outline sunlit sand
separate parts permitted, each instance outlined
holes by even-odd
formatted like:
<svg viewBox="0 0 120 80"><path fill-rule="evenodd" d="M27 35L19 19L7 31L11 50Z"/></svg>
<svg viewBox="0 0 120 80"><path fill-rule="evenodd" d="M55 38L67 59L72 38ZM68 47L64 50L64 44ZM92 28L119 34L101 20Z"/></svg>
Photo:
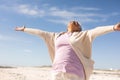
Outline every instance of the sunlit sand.
<svg viewBox="0 0 120 80"><path fill-rule="evenodd" d="M0 80L51 80L51 67L15 67L13 68L7 67L5 68L0 68ZM91 74L90 80L120 80L120 70L94 70L92 76Z"/></svg>

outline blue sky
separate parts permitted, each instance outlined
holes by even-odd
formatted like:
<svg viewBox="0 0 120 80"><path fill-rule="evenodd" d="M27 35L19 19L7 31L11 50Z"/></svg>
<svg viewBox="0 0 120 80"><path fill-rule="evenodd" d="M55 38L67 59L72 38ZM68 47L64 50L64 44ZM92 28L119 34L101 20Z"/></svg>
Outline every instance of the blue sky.
<svg viewBox="0 0 120 80"><path fill-rule="evenodd" d="M20 26L24 25L31 28L36 28L52 32L57 32L66 31L66 26L69 21L73 20L77 20L82 26L83 30L93 29L94 28L100 26L109 25L113 25L119 22L120 22L120 12L119 5L120 1L118 0L108 0L110 1L104 0L98 0L100 1L92 0L41 0L11 0L13 1L7 0L0 0L0 65L25 66L35 66L46 65L50 65L51 63L47 49L47 48L43 40L38 37L21 32L17 32L13 30L16 26ZM108 68L120 69L120 62L119 64L120 58L120 32L114 32L96 38L94 42L93 41L92 54L92 58L94 59L95 63L95 68L103 68L110 69Z"/></svg>

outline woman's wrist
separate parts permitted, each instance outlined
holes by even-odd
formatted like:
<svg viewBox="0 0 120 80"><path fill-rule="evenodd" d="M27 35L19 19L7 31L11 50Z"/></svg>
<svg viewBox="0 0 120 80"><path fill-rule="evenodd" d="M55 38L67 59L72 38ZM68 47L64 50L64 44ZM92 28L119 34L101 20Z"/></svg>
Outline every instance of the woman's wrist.
<svg viewBox="0 0 120 80"><path fill-rule="evenodd" d="M115 32L116 30L115 25L114 24L113 29Z"/></svg>
<svg viewBox="0 0 120 80"><path fill-rule="evenodd" d="M24 31L26 27L24 25L22 30L24 33Z"/></svg>

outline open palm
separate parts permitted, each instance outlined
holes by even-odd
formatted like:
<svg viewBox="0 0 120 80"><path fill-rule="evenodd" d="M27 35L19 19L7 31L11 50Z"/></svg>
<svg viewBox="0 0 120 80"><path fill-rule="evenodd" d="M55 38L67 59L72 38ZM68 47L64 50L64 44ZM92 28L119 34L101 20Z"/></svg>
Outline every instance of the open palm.
<svg viewBox="0 0 120 80"><path fill-rule="evenodd" d="M18 31L24 31L25 27L24 26L22 27L16 27L15 30Z"/></svg>

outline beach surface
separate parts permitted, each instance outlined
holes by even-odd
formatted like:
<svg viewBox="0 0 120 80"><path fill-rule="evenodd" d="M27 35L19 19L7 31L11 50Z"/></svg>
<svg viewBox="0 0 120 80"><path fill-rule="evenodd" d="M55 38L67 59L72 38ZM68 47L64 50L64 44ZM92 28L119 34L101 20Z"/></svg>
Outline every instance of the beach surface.
<svg viewBox="0 0 120 80"><path fill-rule="evenodd" d="M14 68L6 67L2 67L4 68L0 68L0 80L51 80L51 67L12 67ZM120 80L120 70L94 70L92 76L91 74L90 80Z"/></svg>

